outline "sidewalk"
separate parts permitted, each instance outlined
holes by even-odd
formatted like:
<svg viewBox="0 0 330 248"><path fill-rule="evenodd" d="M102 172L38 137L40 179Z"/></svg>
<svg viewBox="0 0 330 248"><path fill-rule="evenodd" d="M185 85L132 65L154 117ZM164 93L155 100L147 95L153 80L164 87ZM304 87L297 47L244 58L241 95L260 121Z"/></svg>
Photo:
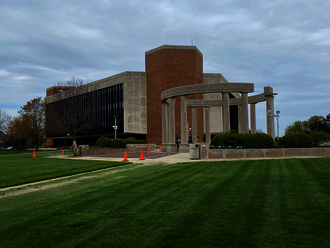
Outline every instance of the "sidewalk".
<svg viewBox="0 0 330 248"><path fill-rule="evenodd" d="M129 158L129 153L127 153L128 158L129 162L135 163L152 164L156 164L163 163L170 164L186 162L200 161L202 160L190 160L190 154L188 153L180 153L162 157L158 158L141 160L138 158ZM124 157L123 158L103 157L95 157L83 156L79 157L67 156L61 157L63 156L57 156L58 158L75 159L91 160L110 161L123 161Z"/></svg>
<svg viewBox="0 0 330 248"><path fill-rule="evenodd" d="M259 160L280 159L284 159L303 158L307 158L306 156L302 157L269 157L247 158L239 158L235 159L231 158L227 159L206 159L190 160L190 153L180 153L162 157L161 158L151 159L140 160L139 158L129 158L129 152L128 154L128 158L129 162L135 163L150 164L158 164L162 163L169 164L181 163L192 162L196 162L227 161L248 160ZM58 158L75 159L91 160L110 161L123 161L123 158L103 157L90 157L86 156L80 157L67 156L61 157L63 156L57 156ZM316 156L312 156L310 157L314 157Z"/></svg>

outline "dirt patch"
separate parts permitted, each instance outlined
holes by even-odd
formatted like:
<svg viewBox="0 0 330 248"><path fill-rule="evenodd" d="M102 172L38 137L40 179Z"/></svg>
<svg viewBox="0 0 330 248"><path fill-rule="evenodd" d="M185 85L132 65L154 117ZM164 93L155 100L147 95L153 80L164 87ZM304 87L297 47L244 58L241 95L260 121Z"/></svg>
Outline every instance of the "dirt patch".
<svg viewBox="0 0 330 248"><path fill-rule="evenodd" d="M90 172L82 173L64 177L51 179L47 180L15 186L0 189L0 199L7 197L20 195L37 191L55 188L71 184L77 183L81 181L90 179L95 178L99 178L104 177L108 175L115 174L119 172L137 169L138 167L149 166L142 164L129 168L123 168L119 169L118 167L104 169ZM117 180L123 178L123 176L115 177L110 180Z"/></svg>

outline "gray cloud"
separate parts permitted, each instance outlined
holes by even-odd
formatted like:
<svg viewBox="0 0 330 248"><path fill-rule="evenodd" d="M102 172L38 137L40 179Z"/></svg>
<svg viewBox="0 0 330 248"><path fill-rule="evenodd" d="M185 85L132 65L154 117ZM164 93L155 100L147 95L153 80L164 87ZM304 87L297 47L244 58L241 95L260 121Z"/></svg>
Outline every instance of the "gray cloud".
<svg viewBox="0 0 330 248"><path fill-rule="evenodd" d="M297 119L304 120L315 114L326 116L329 112L329 107L330 59L330 18L329 14L330 2L325 0L309 1L296 0L258 1L229 0L221 1L105 1L43 1L39 0L23 1L2 0L0 4L2 12L0 19L0 108L13 112L34 97L45 95L45 88L52 86L57 82L67 80L73 75L92 81L128 70L144 71L144 52L165 44L190 45L192 40L204 55L204 72L220 72L230 81L239 81L255 83L256 94L262 92L264 86L271 85L278 94L274 104L281 109L282 114L281 121L283 129ZM258 126L265 130L264 106L257 106L258 115Z"/></svg>

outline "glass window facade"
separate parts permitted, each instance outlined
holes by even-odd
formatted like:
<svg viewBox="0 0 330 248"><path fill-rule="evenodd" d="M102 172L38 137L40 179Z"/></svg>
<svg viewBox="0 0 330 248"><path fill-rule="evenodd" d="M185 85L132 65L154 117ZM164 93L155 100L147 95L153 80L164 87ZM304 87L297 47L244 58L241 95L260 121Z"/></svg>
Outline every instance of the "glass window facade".
<svg viewBox="0 0 330 248"><path fill-rule="evenodd" d="M124 127L123 84L119 84L87 93L51 103L50 104L53 110L60 116L64 131L54 137L65 136L68 131L65 127L67 124L67 120L64 120L68 114L68 110L73 111L69 115L71 114L73 119L77 114L78 118L77 124L79 131L77 132L77 136L96 136L114 134L115 117L116 119L116 124L118 127L117 134L124 132Z"/></svg>

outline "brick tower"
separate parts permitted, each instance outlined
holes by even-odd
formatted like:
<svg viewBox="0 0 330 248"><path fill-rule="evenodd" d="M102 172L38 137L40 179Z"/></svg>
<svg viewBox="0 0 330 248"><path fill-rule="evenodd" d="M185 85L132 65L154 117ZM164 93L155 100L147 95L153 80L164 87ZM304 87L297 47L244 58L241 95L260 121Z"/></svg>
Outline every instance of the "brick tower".
<svg viewBox="0 0 330 248"><path fill-rule="evenodd" d="M165 90L176 87L197 84L203 84L203 54L194 46L182 46L164 45L146 52L145 57L146 84L147 92L147 139L148 143L162 144L162 116L161 93ZM180 97L175 98L175 135L181 135ZM204 134L203 119L203 110L201 107L197 109L197 135L200 137L197 142L202 142ZM203 95L201 94L195 94L186 98L189 99L196 99L203 100ZM187 113L189 127L191 127L191 110L188 106Z"/></svg>

